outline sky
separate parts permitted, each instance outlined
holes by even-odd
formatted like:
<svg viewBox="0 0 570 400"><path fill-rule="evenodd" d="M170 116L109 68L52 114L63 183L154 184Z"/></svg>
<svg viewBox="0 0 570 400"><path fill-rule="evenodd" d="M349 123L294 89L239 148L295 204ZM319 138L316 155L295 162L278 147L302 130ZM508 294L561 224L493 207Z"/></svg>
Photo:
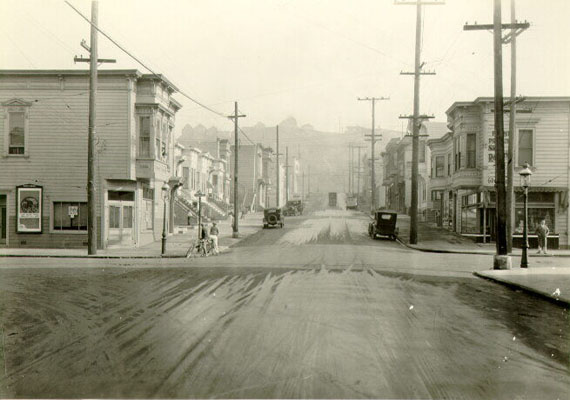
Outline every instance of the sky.
<svg viewBox="0 0 570 400"><path fill-rule="evenodd" d="M401 130L403 122L398 117L413 112L413 76L400 75L400 71L414 71L415 6L397 4L389 0L99 0L99 27L156 72L163 74L185 93L224 115L232 114L235 100L246 117L239 122L245 127L261 122L270 127L291 116L301 124L311 124L318 130L336 132L355 125L370 126L370 102L357 101L358 97L390 97L376 104L377 127ZM421 80L421 113L435 115L435 121L445 121L445 111L455 102L493 95L493 52L492 33L485 31L462 31L465 23L492 24L493 0L445 0L445 4L423 6L422 59L426 71L435 71L436 75L424 75ZM73 55L88 55L79 44L83 38L89 43L89 24L62 0L0 0L0 69L86 69L88 64L73 64ZM570 0L516 0L516 19L529 21L532 26L517 38L517 94L529 96L570 96ZM225 131L232 129L231 121L202 108L179 94L176 98L184 105L177 115L177 134L186 124L212 126ZM117 64L103 64L100 69L136 68L145 73L150 72L104 38L99 36L99 58L117 58ZM510 49L506 44L503 48L504 94L510 94ZM67 0L86 15L90 16L91 0ZM510 22L510 0L503 0L503 22Z"/></svg>

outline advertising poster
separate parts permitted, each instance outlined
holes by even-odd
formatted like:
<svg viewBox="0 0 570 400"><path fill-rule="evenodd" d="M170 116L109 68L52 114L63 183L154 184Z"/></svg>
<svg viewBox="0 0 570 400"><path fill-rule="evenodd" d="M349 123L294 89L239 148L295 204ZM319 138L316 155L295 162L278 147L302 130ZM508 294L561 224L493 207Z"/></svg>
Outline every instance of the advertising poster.
<svg viewBox="0 0 570 400"><path fill-rule="evenodd" d="M16 212L17 218L17 233L42 233L42 194L43 188L36 186L21 186L17 188L17 208Z"/></svg>

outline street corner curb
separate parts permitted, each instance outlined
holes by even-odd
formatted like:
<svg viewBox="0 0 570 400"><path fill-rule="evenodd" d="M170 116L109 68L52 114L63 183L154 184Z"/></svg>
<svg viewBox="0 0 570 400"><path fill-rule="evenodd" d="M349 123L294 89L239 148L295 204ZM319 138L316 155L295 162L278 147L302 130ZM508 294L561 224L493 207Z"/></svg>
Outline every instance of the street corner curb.
<svg viewBox="0 0 570 400"><path fill-rule="evenodd" d="M527 293L552 303L566 308L570 307L570 301L568 300L552 297L551 294L538 290L528 286L500 279L496 277L484 274L478 271L474 271L473 274L474 276L499 284L506 286L513 290L521 290Z"/></svg>
<svg viewBox="0 0 570 400"><path fill-rule="evenodd" d="M430 253L449 254L460 254L479 255L483 255L487 256L492 254L488 253L469 251L457 250L441 249L422 247L414 245L409 244L404 241L398 236L396 236L397 241L403 246L413 250Z"/></svg>

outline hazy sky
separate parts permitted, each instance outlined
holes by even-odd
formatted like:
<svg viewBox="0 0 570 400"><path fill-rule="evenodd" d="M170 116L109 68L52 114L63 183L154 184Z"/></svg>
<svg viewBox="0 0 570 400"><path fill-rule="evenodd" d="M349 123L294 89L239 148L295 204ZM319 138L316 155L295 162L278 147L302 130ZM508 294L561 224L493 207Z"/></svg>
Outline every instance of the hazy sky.
<svg viewBox="0 0 570 400"><path fill-rule="evenodd" d="M99 26L157 72L166 75L175 85L200 101L225 114L233 113L233 101L237 100L241 111L248 116L239 123L248 126L260 121L271 126L292 115L302 124L309 123L322 130L337 131L339 126L370 125L370 104L355 100L360 96L390 96L391 100L381 102L377 108L377 120L380 127L399 130L402 123L397 116L413 112L413 76L399 76L400 71L413 71L415 28L415 7L395 4L392 0L99 0ZM444 121L446 109L454 102L493 94L492 34L486 31L464 32L465 22L492 23L492 0L446 0L446 5L424 6L422 59L426 70L436 70L437 76L423 76L421 83L421 113L435 114L436 120ZM89 40L89 25L62 0L0 0L0 69L86 69L87 64L74 65L73 56L87 53L79 45L81 39ZM517 19L531 22L531 28L518 36L518 93L530 96L570 96L570 90L570 0L517 0ZM183 106L177 117L177 132L187 123L210 125L226 130L231 128L230 121L204 110L178 94ZM133 68L148 72L100 35L100 58L117 58L117 64L105 64L100 69ZM504 93L509 94L510 49L504 45ZM90 0L68 0L86 14L90 16ZM510 0L503 0L503 22L510 21Z"/></svg>

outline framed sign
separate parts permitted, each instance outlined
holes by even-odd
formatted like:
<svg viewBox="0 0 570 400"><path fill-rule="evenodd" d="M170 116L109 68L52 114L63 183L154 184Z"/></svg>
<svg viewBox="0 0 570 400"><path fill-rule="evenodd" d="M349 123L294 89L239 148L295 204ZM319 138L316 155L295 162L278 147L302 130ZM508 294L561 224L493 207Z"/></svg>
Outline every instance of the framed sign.
<svg viewBox="0 0 570 400"><path fill-rule="evenodd" d="M42 210L43 206L42 201L43 190L42 186L28 185L17 186L16 203L17 233L42 233Z"/></svg>

